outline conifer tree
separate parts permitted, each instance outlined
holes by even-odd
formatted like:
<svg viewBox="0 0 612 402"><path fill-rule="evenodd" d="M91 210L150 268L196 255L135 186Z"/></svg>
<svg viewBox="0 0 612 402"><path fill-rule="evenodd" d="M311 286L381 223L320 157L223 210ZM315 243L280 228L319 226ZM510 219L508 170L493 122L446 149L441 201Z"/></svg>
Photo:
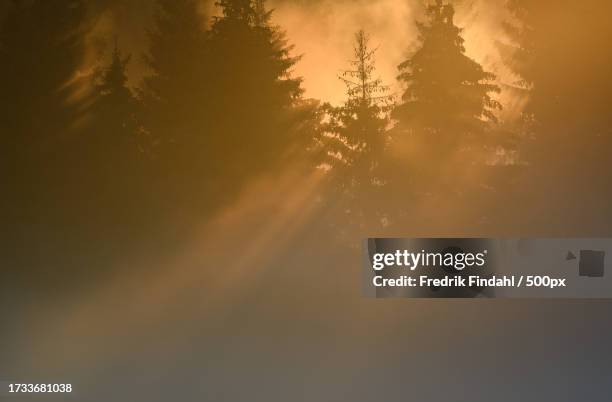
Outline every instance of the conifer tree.
<svg viewBox="0 0 612 402"><path fill-rule="evenodd" d="M426 8L427 22L417 24L420 35L421 46L410 58L399 65L400 74L398 79L406 85L401 104L394 110L393 116L398 122L399 131L409 132L413 141L421 145L421 152L434 152L439 155L447 155L462 148L482 144L486 140L484 134L487 123L497 121L494 112L502 107L492 96L493 93L499 92L499 87L493 83L495 76L491 73L484 71L480 65L465 54L464 40L461 35L461 29L454 24L454 6L437 0Z"/></svg>
<svg viewBox="0 0 612 402"><path fill-rule="evenodd" d="M354 191L357 186L367 189L385 182L381 169L383 154L388 142L387 127L389 120L388 113L392 107L393 97L388 94L389 88L383 84L381 79L375 76L375 56L376 50L369 47L369 36L361 29L355 36L354 59L350 62L351 68L342 72L340 78L346 86L347 99L344 105L335 108L327 106L330 119L326 132L320 139L327 157L325 162L335 170L333 174L342 177L343 186Z"/></svg>
<svg viewBox="0 0 612 402"><path fill-rule="evenodd" d="M207 112L210 122L207 160L217 169L222 170L227 177L238 182L248 176L276 164L290 145L299 114L294 113L294 107L302 92L300 79L292 77L291 70L298 59L290 55L291 47L287 45L282 31L271 23L271 12L266 10L264 0L221 0L217 4L221 12L220 16L214 18L209 35L208 47L210 56L208 74L210 80Z"/></svg>
<svg viewBox="0 0 612 402"><path fill-rule="evenodd" d="M109 151L122 153L127 151L135 153L137 149L136 137L137 133L136 110L136 100L127 84L127 69L131 56L122 56L116 41L111 57L110 63L97 74L99 78L95 84L97 98L92 109L95 121L94 130L96 134L93 142L100 151L105 152Z"/></svg>
<svg viewBox="0 0 612 402"><path fill-rule="evenodd" d="M131 229L135 234L142 225L150 206L148 189L150 185L147 175L150 159L144 157L145 150L149 144L139 138L143 133L137 120L138 102L128 85L128 67L131 55L122 56L116 39L109 61L97 70L94 79L95 98L90 109L91 123L86 136L82 136L79 153L81 158L78 164L81 178L79 188L86 194L81 197L85 202L86 219L91 219L92 224L119 240L117 231Z"/></svg>
<svg viewBox="0 0 612 402"><path fill-rule="evenodd" d="M197 207L200 211L232 196L247 178L278 163L291 144L293 129L303 113L294 113L294 105L301 93L300 80L291 77L291 68L297 60L291 56L280 29L270 24L271 12L267 11L263 1L239 0L224 0L216 3L220 13L210 21L210 27L206 29L206 19L198 11L198 0L158 0L159 8L154 27L150 33L150 44L146 59L152 73L144 82L140 95L143 102L143 122L157 144L154 153L163 192L177 196L171 203L179 202L188 208Z"/></svg>
<svg viewBox="0 0 612 402"><path fill-rule="evenodd" d="M393 99L388 89L376 75L375 60L376 49L370 48L368 35L361 29L355 36L353 55L349 69L343 71L339 77L346 86L347 99L342 106L336 107L325 105L323 109L327 114L327 120L317 138L318 146L323 156L323 164L329 166L329 174L334 192L340 192L332 197L342 205L341 209L353 224L370 228L379 227L383 216L382 191L388 179L385 161L385 153L389 140L387 130Z"/></svg>

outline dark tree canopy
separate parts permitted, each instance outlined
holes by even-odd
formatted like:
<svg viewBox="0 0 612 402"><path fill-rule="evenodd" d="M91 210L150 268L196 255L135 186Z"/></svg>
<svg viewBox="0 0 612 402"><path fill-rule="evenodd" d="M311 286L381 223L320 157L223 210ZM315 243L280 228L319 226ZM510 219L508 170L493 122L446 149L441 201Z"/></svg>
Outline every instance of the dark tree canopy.
<svg viewBox="0 0 612 402"><path fill-rule="evenodd" d="M227 0L215 3L217 10L215 17L210 18L200 12L200 3L196 0L158 0L158 9L153 26L149 33L149 47L145 58L151 74L143 81L139 95L142 105L141 121L143 132L152 139L151 155L157 170L158 186L169 195L167 208L210 209L233 196L246 181L280 163L295 139L305 113L296 108L302 92L300 79L291 77L291 70L297 59L291 55L281 30L270 23L271 15L263 1Z"/></svg>
<svg viewBox="0 0 612 402"><path fill-rule="evenodd" d="M399 78L407 87L402 97L402 102L394 111L393 116L398 122L398 128L412 133L415 141L423 142L426 147L435 147L436 151L443 153L483 141L483 132L487 123L496 121L494 111L502 107L491 95L499 91L499 87L493 83L495 76L491 73L484 71L480 65L465 54L464 40L461 35L461 29L454 24L454 6L438 0L426 8L427 22L417 24L420 35L421 46L410 58L399 65Z"/></svg>
<svg viewBox="0 0 612 402"><path fill-rule="evenodd" d="M224 165L224 170L232 176L242 177L250 171L255 171L273 165L288 148L293 138L296 115L293 109L302 94L301 79L292 77L292 68L299 58L291 56L291 47L287 45L283 32L270 23L271 13L265 10L263 1L225 0L217 3L222 12L220 17L214 18L209 34L208 45L210 61L207 71L210 79L208 109L210 120L209 146L211 153L207 156L212 165Z"/></svg>

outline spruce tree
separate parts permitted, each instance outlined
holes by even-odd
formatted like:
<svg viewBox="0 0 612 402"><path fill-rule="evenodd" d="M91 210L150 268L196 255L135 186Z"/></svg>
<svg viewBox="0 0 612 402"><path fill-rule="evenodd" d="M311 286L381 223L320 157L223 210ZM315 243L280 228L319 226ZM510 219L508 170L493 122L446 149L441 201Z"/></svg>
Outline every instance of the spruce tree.
<svg viewBox="0 0 612 402"><path fill-rule="evenodd" d="M206 20L198 11L198 2L194 0L159 0L159 9L154 26L150 33L150 44L146 59L152 73L143 83L140 98L143 102L143 123L157 145L153 150L162 192L176 196L170 203L176 208L178 203L189 208L198 208L199 212L231 197L248 178L277 164L284 156L292 143L294 130L304 113L295 111L294 106L301 93L300 80L291 77L291 68L298 59L290 57L290 51L279 28L270 24L271 12L266 10L264 1L238 0L226 0L216 3L220 13L210 21L210 27L206 29Z"/></svg>
<svg viewBox="0 0 612 402"><path fill-rule="evenodd" d="M375 74L375 57L376 49L372 49L369 44L369 36L361 29L356 33L353 51L354 55L350 69L344 70L339 77L346 86L347 99L341 107L323 106L328 118L317 139L323 158L323 163L328 166L334 192L338 191L345 212L350 211L349 218L353 223L370 227L379 226L382 215L381 197L383 188L388 180L385 159L385 153L389 141L387 129L393 97L388 94L389 90ZM334 197L338 202L338 193Z"/></svg>
<svg viewBox="0 0 612 402"><path fill-rule="evenodd" d="M207 160L235 186L251 175L276 165L291 145L300 114L294 112L294 107L302 92L300 79L292 77L291 70L299 58L291 57L291 47L287 45L282 31L271 23L271 12L266 10L264 0L222 0L217 3L222 15L214 18L209 36L208 46L210 58L208 73L210 80L207 112L210 122Z"/></svg>
<svg viewBox="0 0 612 402"><path fill-rule="evenodd" d="M136 119L136 100L127 84L127 69L131 56L123 57L116 42L115 44L109 64L100 70L98 74L98 79L95 86L97 96L92 111L95 121L94 130L96 134L93 141L100 150L123 153L128 152L136 153L139 144L136 143L138 125Z"/></svg>
<svg viewBox="0 0 612 402"><path fill-rule="evenodd" d="M388 136L386 130L389 120L388 115L394 98L388 94L389 88L383 84L381 79L375 76L375 49L370 48L368 35L362 30L355 34L354 59L350 62L351 68L342 72L340 78L346 86L347 99L343 106L337 107L326 106L330 118L326 133L320 138L327 157L326 162L332 167L334 174L343 177L342 181L345 188L368 187L379 185L385 181L381 169L383 154L388 142Z"/></svg>
<svg viewBox="0 0 612 402"><path fill-rule="evenodd" d="M150 183L146 174L150 161L145 152L149 144L141 139L142 130L137 118L138 102L128 85L128 67L131 57L122 55L116 40L115 45L108 62L98 69L94 77L95 98L90 110L91 122L87 135L82 136L80 152L81 158L78 164L82 179L79 186L85 194L82 198L86 207L86 219L102 231L111 234L112 238L105 241L115 241L120 239L119 232L129 230L130 235L139 234L146 216L150 211Z"/></svg>
<svg viewBox="0 0 612 402"><path fill-rule="evenodd" d="M492 73L484 71L480 65L465 54L464 40L461 35L462 30L454 24L454 7L439 0L426 8L427 19L426 23L417 23L421 46L410 58L399 65L400 74L398 79L406 85L401 104L396 107L392 116L398 121L398 131L409 133L411 140L419 146L421 152L435 153L439 155L447 155L460 149L480 145L486 141L484 134L487 123L497 121L494 112L502 107L491 95L501 90L494 83L495 77Z"/></svg>

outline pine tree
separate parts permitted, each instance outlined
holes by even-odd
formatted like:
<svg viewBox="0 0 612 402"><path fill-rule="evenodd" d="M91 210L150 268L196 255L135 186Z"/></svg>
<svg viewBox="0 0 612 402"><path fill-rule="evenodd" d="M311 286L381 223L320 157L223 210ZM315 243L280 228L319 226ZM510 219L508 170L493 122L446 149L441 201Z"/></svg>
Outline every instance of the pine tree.
<svg viewBox="0 0 612 402"><path fill-rule="evenodd" d="M344 187L353 189L357 186L367 188L382 184L384 180L381 170L381 160L388 141L386 130L389 120L388 115L394 98L388 94L389 88L383 84L380 78L375 77L375 57L376 49L369 48L369 36L362 30L355 34L354 59L350 62L351 69L343 71L340 78L346 86L347 100L343 106L334 108L327 106L330 119L326 134L320 138L327 157L326 162L335 170L333 173L343 177Z"/></svg>
<svg viewBox="0 0 612 402"><path fill-rule="evenodd" d="M73 168L73 186L78 192L75 196L79 201L79 207L75 211L78 215L78 226L84 225L85 230L109 234L110 238L104 242L118 241L118 232L131 226L138 227L141 223L134 221L145 208L141 201L143 197L143 174L142 142L138 143L139 126L136 119L137 101L127 85L127 69L130 55L123 57L116 42L108 62L97 68L92 76L94 95L88 113L88 125L73 147L74 155L72 162L78 169Z"/></svg>
<svg viewBox="0 0 612 402"><path fill-rule="evenodd" d="M389 90L375 74L375 49L370 48L368 35L362 30L355 34L354 59L350 61L351 68L342 72L339 78L346 84L347 101L341 107L323 106L329 118L317 139L324 157L323 164L328 166L334 189L340 192L340 201L344 204L342 210L351 212L349 218L354 223L371 227L380 226L383 208L381 204L382 189L387 181L385 165L385 153L389 141L387 129L393 97L388 94ZM338 194L333 196L338 202Z"/></svg>
<svg viewBox="0 0 612 402"><path fill-rule="evenodd" d="M122 153L129 152L134 153L134 158L138 147L137 141L136 100L127 84L127 69L131 56L122 57L116 41L110 63L97 74L99 78L95 84L97 98L92 109L95 122L94 130L96 134L93 142L102 153L110 151Z"/></svg>
<svg viewBox="0 0 612 402"><path fill-rule="evenodd" d="M410 58L399 65L400 74L398 79L408 86L402 97L402 102L394 111L393 116L398 122L398 130L410 132L412 141L420 144L421 151L445 155L460 149L482 144L486 141L484 134L487 123L496 121L494 111L501 109L501 104L492 98L493 93L499 92L499 87L493 83L495 76L491 73L487 72L476 62L465 55L464 40L461 35L462 30L454 24L454 7L450 4L446 4L442 0L438 0L427 8L427 22L417 24L420 35L421 47Z"/></svg>
<svg viewBox="0 0 612 402"><path fill-rule="evenodd" d="M209 36L210 64L209 73L210 81L207 111L210 121L208 161L218 170L222 170L225 176L236 184L247 177L276 164L291 145L298 116L293 109L302 92L300 85L301 80L291 76L291 70L298 59L290 55L291 47L287 45L282 31L271 23L271 12L267 11L263 0L223 0L216 3L221 10L221 16L214 18Z"/></svg>
<svg viewBox="0 0 612 402"><path fill-rule="evenodd" d="M143 123L157 143L154 152L162 192L176 196L170 202L174 209L198 209L198 213L232 197L247 179L279 162L291 144L293 130L303 112L295 113L293 108L301 93L300 80L290 77L290 70L297 59L292 57L280 30L270 24L271 13L265 9L263 1L228 0L217 2L220 12L211 21L207 30L205 18L198 12L198 2L194 0L158 0L159 8L154 27L150 33L150 44L146 59L152 73L143 83L140 98L143 102Z"/></svg>

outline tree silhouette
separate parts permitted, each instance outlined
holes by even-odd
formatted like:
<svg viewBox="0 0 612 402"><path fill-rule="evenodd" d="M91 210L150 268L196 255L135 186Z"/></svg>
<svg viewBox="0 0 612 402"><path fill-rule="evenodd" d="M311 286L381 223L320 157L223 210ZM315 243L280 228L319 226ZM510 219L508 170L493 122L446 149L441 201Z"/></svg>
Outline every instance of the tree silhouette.
<svg viewBox="0 0 612 402"><path fill-rule="evenodd" d="M355 36L354 59L350 61L352 69L343 71L340 77L347 87L347 99L344 105L337 107L326 106L330 119L327 129L327 134L319 139L323 142L327 157L325 161L334 169L342 172L335 172L344 178L344 186L370 186L383 181L380 171L380 161L388 141L386 127L389 121L388 115L393 99L388 93L389 88L382 84L381 79L375 77L375 50L369 49L369 39L364 31L359 31Z"/></svg>
<svg viewBox="0 0 612 402"><path fill-rule="evenodd" d="M324 109L328 115L328 120L317 139L323 155L323 163L330 167L330 174L334 181L336 189L351 200L351 209L363 218L369 207L361 208L371 203L387 180L385 176L385 153L389 140L386 130L390 120L388 115L393 103L393 97L388 94L389 88L383 84L381 79L375 76L375 56L376 50L369 47L369 37L362 29L355 34L354 59L350 62L351 68L342 72L340 78L346 86L347 99L343 106L337 107L325 104Z"/></svg>
<svg viewBox="0 0 612 402"><path fill-rule="evenodd" d="M88 151L85 155L93 169L104 176L97 179L111 180L110 186L136 173L134 169L142 154L146 145L143 141L139 139L140 129L136 117L138 109L137 101L127 84L127 69L131 56L122 56L116 40L109 63L101 68L95 75L94 86L96 93L96 98L92 104L91 111L93 123L89 134L84 140ZM116 190L130 191L124 187L117 186Z"/></svg>
<svg viewBox="0 0 612 402"><path fill-rule="evenodd" d="M73 193L71 197L80 204L74 210L77 215L77 220L74 224L84 231L106 233L107 237L102 240L105 244L113 244L124 239L119 237L121 231L132 231L141 224L142 213L148 210L144 190L146 188L143 152L144 142L139 139L140 127L136 119L138 108L137 101L127 84L127 69L130 59L130 55L123 57L116 41L108 62L97 68L92 76L93 98L88 111L89 123L72 148L74 155L70 160L73 166L72 173L65 175L72 181Z"/></svg>
<svg viewBox="0 0 612 402"><path fill-rule="evenodd" d="M224 0L217 3L221 10L221 16L215 17L211 26L208 44L210 53L209 70L209 96L207 107L210 125L207 159L212 171L219 172L234 185L239 185L246 177L276 165L290 146L296 133L295 128L301 118L294 108L302 92L300 79L291 77L291 70L298 59L290 55L291 47L287 46L283 31L270 23L271 13L265 9L264 1L236 0Z"/></svg>
<svg viewBox="0 0 612 402"><path fill-rule="evenodd" d="M207 18L198 12L198 2L194 0L158 0L159 8L153 29L149 33L150 42L146 60L152 74L144 80L139 96L143 104L142 122L157 145L153 149L159 188L167 195L167 208L202 213L231 198L249 178L279 163L290 148L304 117L304 108L296 108L301 95L300 80L291 77L291 68L298 59L292 57L281 30L270 23L271 15L263 1L228 0L215 3L220 10L207 27Z"/></svg>
<svg viewBox="0 0 612 402"><path fill-rule="evenodd" d="M110 63L97 73L99 78L95 84L97 98L92 108L96 121L95 128L99 133L93 141L97 148L104 149L104 152L110 151L122 153L129 152L135 154L142 145L137 143L137 137L138 125L136 119L137 102L132 92L127 86L127 67L131 56L122 57L117 43L115 43ZM112 154L106 156L112 157ZM131 156L135 158L136 154Z"/></svg>
<svg viewBox="0 0 612 402"><path fill-rule="evenodd" d="M427 152L445 155L463 148L483 144L486 140L484 135L487 122L496 122L495 110L501 109L500 103L493 99L491 94L499 91L499 87L493 83L495 76L491 73L487 72L476 62L465 55L464 40L461 35L462 30L454 24L454 7L440 0L426 8L427 23L416 23L420 34L421 46L410 58L399 65L400 74L398 79L408 86L402 96L402 102L394 111L393 116L398 122L398 129L411 134L411 141L418 143L421 148L419 152Z"/></svg>
<svg viewBox="0 0 612 402"><path fill-rule="evenodd" d="M441 0L437 0L426 7L426 21L416 23L419 34L420 46L400 66L398 79L405 87L400 104L393 110L392 115L396 122L391 134L396 148L402 150L402 157L397 168L404 176L397 176L393 187L406 189L402 198L413 202L404 202L401 215L409 219L414 228L425 227L427 231L435 230L448 231L464 226L464 222L487 222L487 211L480 205L487 204L493 198L487 189L496 187L487 182L489 160L500 146L501 131L496 130L496 111L503 107L493 96L501 90L494 82L495 75L484 70L482 66L467 56L461 29L454 22L455 11L453 5ZM421 205L418 211L412 205Z"/></svg>

